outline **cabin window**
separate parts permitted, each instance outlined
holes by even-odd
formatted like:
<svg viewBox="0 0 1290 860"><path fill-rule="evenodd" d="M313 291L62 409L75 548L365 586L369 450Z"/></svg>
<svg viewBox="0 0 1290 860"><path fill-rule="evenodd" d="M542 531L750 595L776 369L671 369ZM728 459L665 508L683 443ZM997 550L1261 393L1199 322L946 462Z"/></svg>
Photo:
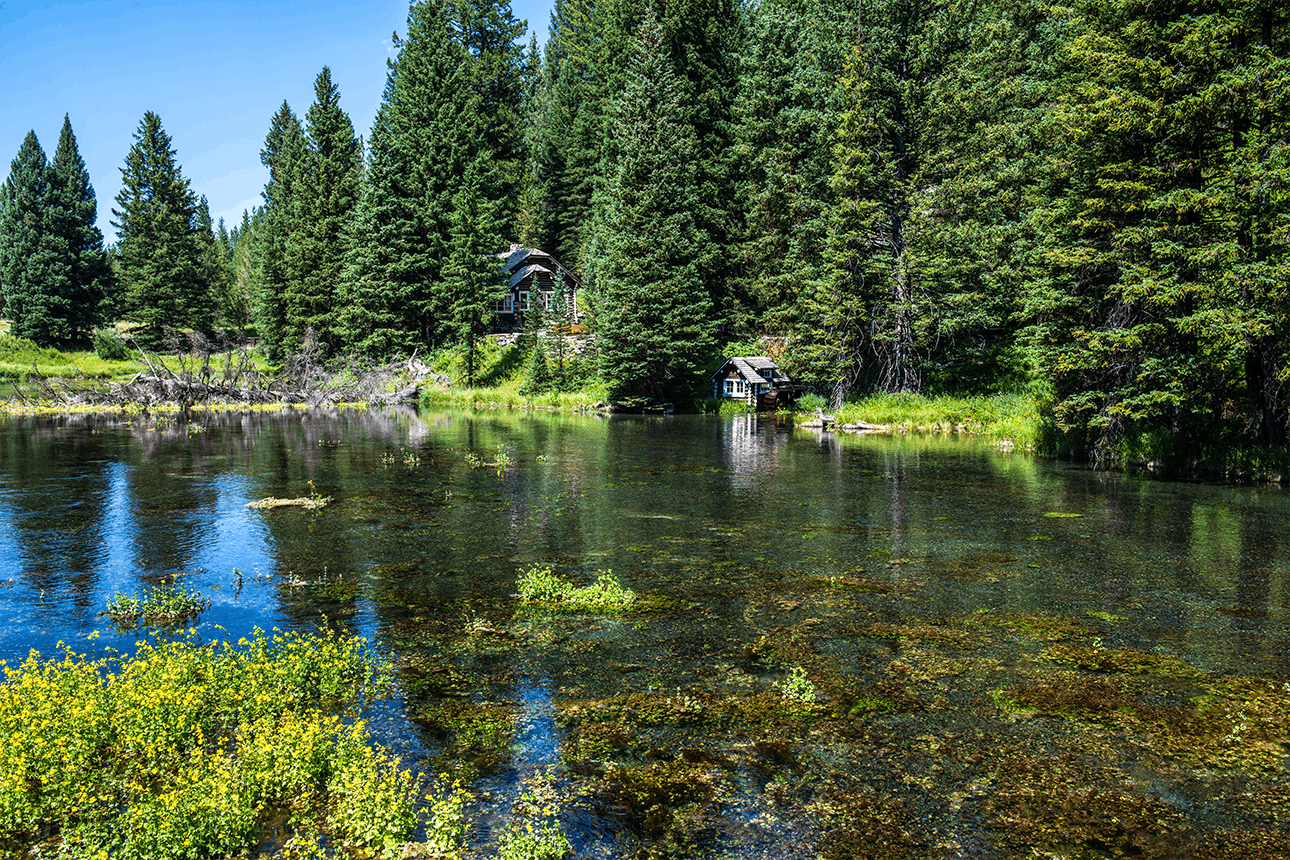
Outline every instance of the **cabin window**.
<svg viewBox="0 0 1290 860"><path fill-rule="evenodd" d="M724 383L724 392L728 397L734 393L734 381L727 379Z"/></svg>
<svg viewBox="0 0 1290 860"><path fill-rule="evenodd" d="M497 313L513 313L513 297L508 294L504 299L493 302L493 310Z"/></svg>
<svg viewBox="0 0 1290 860"><path fill-rule="evenodd" d="M773 378L773 369L762 369L760 372L765 379L770 380Z"/></svg>
<svg viewBox="0 0 1290 860"><path fill-rule="evenodd" d="M527 291L519 291L519 305L518 309L522 311L526 311L530 309L530 293Z"/></svg>

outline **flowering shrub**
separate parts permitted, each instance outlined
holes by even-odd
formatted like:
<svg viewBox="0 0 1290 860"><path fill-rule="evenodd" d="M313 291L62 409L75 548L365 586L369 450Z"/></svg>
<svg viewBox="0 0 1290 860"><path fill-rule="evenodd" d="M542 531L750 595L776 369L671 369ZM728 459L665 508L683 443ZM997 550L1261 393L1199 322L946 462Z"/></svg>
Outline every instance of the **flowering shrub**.
<svg viewBox="0 0 1290 860"><path fill-rule="evenodd" d="M68 651L61 660L42 660L34 653L18 668L5 666L0 691L0 848L29 846L56 832L65 856L161 860L228 856L255 848L268 821L289 819L297 833L325 833L336 842L386 851L410 837L416 825L418 780L371 740L357 714L361 705L381 691L383 672L360 639L337 635L257 634L234 644L199 644L190 638L157 645L143 644L133 656L92 660Z"/></svg>

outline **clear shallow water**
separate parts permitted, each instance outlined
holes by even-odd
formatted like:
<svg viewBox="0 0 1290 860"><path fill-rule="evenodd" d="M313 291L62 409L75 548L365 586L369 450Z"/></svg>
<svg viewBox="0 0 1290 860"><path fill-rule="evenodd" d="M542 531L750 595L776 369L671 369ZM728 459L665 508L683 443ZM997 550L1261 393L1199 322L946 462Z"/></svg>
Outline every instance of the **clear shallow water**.
<svg viewBox="0 0 1290 860"><path fill-rule="evenodd" d="M1108 475L1003 453L964 440L817 436L763 418L648 417L318 411L122 420L88 417L0 422L0 658L13 662L66 641L81 651L129 642L99 615L111 595L176 576L213 600L196 626L205 637L238 636L256 627L313 628L326 618L368 636L403 665L407 691L380 721L382 736L432 772L469 760L477 794L473 848L482 855L522 794L554 802L580 857L659 856L816 857L1228 856L1248 840L1272 857L1289 817L1280 720L1290 705L1276 690L1290 678L1288 496L1278 489L1174 483ZM605 570L662 605L659 611L613 616L533 616L514 598L516 571L540 562L581 583ZM793 665L805 667L820 696L810 714L775 708L778 684ZM246 509L255 498L305 496L312 490L335 500L321 511ZM512 460L504 469L468 467L468 452L493 460L501 445ZM1258 690L1232 688L1231 678L1257 678Z"/></svg>

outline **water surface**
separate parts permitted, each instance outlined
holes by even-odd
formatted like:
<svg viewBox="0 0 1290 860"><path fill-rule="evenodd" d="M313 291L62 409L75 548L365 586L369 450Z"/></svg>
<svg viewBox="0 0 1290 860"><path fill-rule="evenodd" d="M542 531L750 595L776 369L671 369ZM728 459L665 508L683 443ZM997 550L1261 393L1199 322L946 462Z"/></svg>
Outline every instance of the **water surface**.
<svg viewBox="0 0 1290 860"><path fill-rule="evenodd" d="M1290 715L1290 608L1286 494L1277 489L1168 482L1089 472L952 438L836 437L792 429L770 417L601 417L539 414L313 410L183 417L6 419L0 436L0 660L19 661L33 648L51 655L61 640L83 651L132 641L99 615L112 594L175 578L213 600L196 626L204 637L237 637L254 628L344 626L365 634L400 663L405 692L382 715L379 732L426 772L459 769L475 790L473 849L483 856L500 826L537 797L553 803L580 856L865 857L1288 857L1284 722ZM582 584L606 570L644 597L651 611L613 615L550 615L527 611L515 597L517 571L538 563ZM248 500L315 494L334 498L323 510L249 510ZM781 684L798 666L814 682L815 703L786 703Z"/></svg>

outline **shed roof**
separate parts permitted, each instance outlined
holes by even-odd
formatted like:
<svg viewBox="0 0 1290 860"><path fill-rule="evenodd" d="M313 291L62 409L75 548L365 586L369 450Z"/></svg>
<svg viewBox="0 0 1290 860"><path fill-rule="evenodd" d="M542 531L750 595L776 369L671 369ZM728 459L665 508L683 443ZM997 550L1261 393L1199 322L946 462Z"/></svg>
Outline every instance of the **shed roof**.
<svg viewBox="0 0 1290 860"><path fill-rule="evenodd" d="M785 381L789 379L771 358L764 356L754 356L750 357L734 357L729 359L711 375L710 380L724 372L732 366L745 381L756 383L763 383L767 380L759 371L770 369L774 378Z"/></svg>

